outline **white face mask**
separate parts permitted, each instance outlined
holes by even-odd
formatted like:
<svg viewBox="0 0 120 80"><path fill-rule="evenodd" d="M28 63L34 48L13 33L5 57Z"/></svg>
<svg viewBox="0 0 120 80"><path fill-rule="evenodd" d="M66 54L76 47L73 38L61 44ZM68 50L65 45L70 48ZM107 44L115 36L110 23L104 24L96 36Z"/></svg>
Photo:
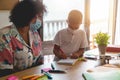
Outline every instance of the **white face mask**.
<svg viewBox="0 0 120 80"><path fill-rule="evenodd" d="M79 28L75 30L72 29L68 27L68 31L72 33L73 34L75 34L79 29Z"/></svg>

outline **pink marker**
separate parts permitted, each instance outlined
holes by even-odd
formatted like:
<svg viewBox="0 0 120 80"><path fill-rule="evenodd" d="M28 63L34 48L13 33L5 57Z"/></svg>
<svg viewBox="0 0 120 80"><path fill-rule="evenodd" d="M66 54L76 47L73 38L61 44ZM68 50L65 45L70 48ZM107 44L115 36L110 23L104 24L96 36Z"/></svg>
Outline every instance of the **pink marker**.
<svg viewBox="0 0 120 80"><path fill-rule="evenodd" d="M10 76L6 79L9 80L19 80L17 76L11 75L13 76Z"/></svg>

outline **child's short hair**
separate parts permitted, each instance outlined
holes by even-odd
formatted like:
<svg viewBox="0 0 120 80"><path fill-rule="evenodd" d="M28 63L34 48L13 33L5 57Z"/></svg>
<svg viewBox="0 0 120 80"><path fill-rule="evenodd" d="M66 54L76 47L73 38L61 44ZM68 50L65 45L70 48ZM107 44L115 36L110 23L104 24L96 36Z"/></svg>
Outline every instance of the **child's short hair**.
<svg viewBox="0 0 120 80"><path fill-rule="evenodd" d="M81 12L77 10L74 10L70 11L70 12L68 16L68 18L69 22L76 23L82 23L82 17L83 17Z"/></svg>

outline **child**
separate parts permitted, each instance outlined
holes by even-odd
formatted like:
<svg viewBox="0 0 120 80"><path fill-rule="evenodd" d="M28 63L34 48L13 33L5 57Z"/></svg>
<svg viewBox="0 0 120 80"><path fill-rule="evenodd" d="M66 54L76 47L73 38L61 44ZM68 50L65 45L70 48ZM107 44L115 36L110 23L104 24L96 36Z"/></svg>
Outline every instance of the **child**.
<svg viewBox="0 0 120 80"><path fill-rule="evenodd" d="M66 59L68 57L75 59L79 57L82 57L84 52L84 50L87 46L88 48L88 44L85 32L79 29L79 27L82 23L82 13L80 11L76 10L73 10L69 13L67 22L68 24L68 28L58 31L58 32L55 37L53 43L54 41L54 47L53 51L55 55L58 59Z"/></svg>

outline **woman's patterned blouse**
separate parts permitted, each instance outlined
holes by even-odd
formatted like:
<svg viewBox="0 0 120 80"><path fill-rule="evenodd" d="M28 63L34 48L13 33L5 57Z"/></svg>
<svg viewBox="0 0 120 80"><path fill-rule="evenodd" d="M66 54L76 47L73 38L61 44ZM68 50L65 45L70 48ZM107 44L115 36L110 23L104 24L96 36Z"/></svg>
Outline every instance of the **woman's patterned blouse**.
<svg viewBox="0 0 120 80"><path fill-rule="evenodd" d="M0 29L0 69L15 69L13 68L18 69L25 69L32 66L35 62L36 63L37 60L41 54L41 41L40 36L37 31L31 31L30 29L29 34L29 39L30 45L26 44L26 43L21 36L14 25L11 25L11 26Z"/></svg>

